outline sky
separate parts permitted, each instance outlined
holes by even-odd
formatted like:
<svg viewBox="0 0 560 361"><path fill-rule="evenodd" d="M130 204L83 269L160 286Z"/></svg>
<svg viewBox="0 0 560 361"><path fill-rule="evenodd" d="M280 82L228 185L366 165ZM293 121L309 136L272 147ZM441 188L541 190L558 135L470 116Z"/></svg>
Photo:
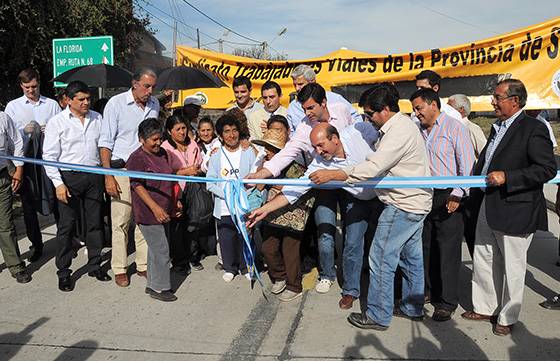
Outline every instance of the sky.
<svg viewBox="0 0 560 361"><path fill-rule="evenodd" d="M560 16L560 0L507 1L499 0L442 1L408 0L395 1L381 0L331 0L282 1L186 0L212 18L234 31L260 43L267 41L272 48L271 53L281 53L293 60L319 57L343 47L375 54L395 54L458 45L495 36ZM217 51L218 47L216 39L245 44L256 44L226 30L203 16L182 0L135 0L137 4L150 13L152 29L157 31L155 35L168 49L165 55L171 55L174 18L178 20L178 44L196 47L196 28L200 29L202 46ZM248 46L224 43L223 49L225 53L231 53L233 49ZM284 35L276 36L284 28L288 28Z"/></svg>

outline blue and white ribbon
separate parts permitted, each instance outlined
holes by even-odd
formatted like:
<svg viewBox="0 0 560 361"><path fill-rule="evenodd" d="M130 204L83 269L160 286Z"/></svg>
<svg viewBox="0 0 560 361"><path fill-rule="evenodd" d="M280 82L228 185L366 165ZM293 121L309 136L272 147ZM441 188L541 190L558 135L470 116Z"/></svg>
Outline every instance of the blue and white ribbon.
<svg viewBox="0 0 560 361"><path fill-rule="evenodd" d="M201 182L224 183L224 191L226 204L238 231L242 234L244 242L243 253L251 277L256 279L263 288L263 284L259 272L255 266L254 249L250 235L245 223L245 215L251 211L244 184L261 184L291 186L302 186L331 189L346 187L357 187L383 189L398 188L470 188L477 187L482 188L487 186L484 176L424 177L407 178L403 177L392 177L374 178L352 184L338 181L334 181L321 185L315 184L308 179L226 179L153 173L132 171L119 169L112 169L95 166L87 166L76 164L49 161L38 159L0 155L0 158L54 167L64 170L78 171L104 175L123 176L134 178L167 181ZM560 171L555 178L547 183L560 183Z"/></svg>

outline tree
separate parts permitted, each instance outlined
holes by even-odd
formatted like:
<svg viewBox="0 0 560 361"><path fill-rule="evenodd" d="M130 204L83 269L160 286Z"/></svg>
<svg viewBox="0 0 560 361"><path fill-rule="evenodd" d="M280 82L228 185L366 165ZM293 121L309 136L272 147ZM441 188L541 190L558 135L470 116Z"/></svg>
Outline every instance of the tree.
<svg viewBox="0 0 560 361"><path fill-rule="evenodd" d="M257 45L252 47L246 48L237 48L233 50L232 54L237 56L241 56L251 58L263 60L269 60L273 61L286 60L288 59L288 55L284 53L277 53L273 55L269 53L269 48L265 43L262 45Z"/></svg>
<svg viewBox="0 0 560 361"><path fill-rule="evenodd" d="M3 2L0 6L0 58L2 62L0 66L0 80L3 88L0 94L0 106L4 106L9 100L19 96L20 90L16 82L17 75L23 68L32 67L38 70L41 75L41 92L52 97L54 91L52 85L49 81L53 76L52 53L52 39L59 38L105 35L112 35L114 40L115 62L125 68L130 67L133 57L133 53L139 42L139 35L149 24L149 19L146 14L134 12L133 0L12 0Z"/></svg>

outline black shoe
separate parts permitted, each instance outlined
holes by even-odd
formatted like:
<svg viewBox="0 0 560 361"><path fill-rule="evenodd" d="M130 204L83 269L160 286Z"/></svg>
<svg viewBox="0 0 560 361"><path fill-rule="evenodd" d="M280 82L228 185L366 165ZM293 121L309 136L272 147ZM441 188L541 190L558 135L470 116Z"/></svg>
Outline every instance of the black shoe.
<svg viewBox="0 0 560 361"><path fill-rule="evenodd" d="M424 316L423 315L419 316L411 316L405 313L401 310L399 306L395 306L393 310L393 316L396 317L408 319L412 321L421 322L424 320Z"/></svg>
<svg viewBox="0 0 560 361"><path fill-rule="evenodd" d="M560 310L560 294L559 294L539 304L542 306L542 307L550 310Z"/></svg>
<svg viewBox="0 0 560 361"><path fill-rule="evenodd" d="M368 317L365 313L351 313L347 319L351 324L359 328L366 329L371 329L379 331L384 331L388 329L388 326L384 326L377 323L373 320Z"/></svg>
<svg viewBox="0 0 560 361"><path fill-rule="evenodd" d="M19 272L12 276L16 279L16 282L24 284L25 283L29 283L32 279L30 274L25 270Z"/></svg>
<svg viewBox="0 0 560 361"><path fill-rule="evenodd" d="M450 320L452 316L454 313L454 311L447 310L442 308L436 308L432 316L432 319L437 322L444 322Z"/></svg>
<svg viewBox="0 0 560 361"><path fill-rule="evenodd" d="M191 263L191 268L195 270L196 271L200 271L204 270L204 266L199 262L197 263Z"/></svg>
<svg viewBox="0 0 560 361"><path fill-rule="evenodd" d="M58 285L59 290L63 291L64 292L69 292L73 290L74 286L72 281L71 276L65 276L59 278Z"/></svg>
<svg viewBox="0 0 560 361"><path fill-rule="evenodd" d="M42 256L43 252L42 248L33 248L33 252L31 256L28 259L28 261L32 263L38 261Z"/></svg>
<svg viewBox="0 0 560 361"><path fill-rule="evenodd" d="M111 281L112 278L104 271L100 269L95 270L90 272L88 272L88 276L93 277L95 277L97 280L105 282L107 281Z"/></svg>
<svg viewBox="0 0 560 361"><path fill-rule="evenodd" d="M190 267L184 266L173 266L171 269L171 271L182 276L188 276L191 272L191 271Z"/></svg>
<svg viewBox="0 0 560 361"><path fill-rule="evenodd" d="M153 290L150 288L146 288L146 293L147 293L153 298L161 301L168 302L172 302L177 300L177 297L170 291L172 290L166 290L161 292L157 292Z"/></svg>

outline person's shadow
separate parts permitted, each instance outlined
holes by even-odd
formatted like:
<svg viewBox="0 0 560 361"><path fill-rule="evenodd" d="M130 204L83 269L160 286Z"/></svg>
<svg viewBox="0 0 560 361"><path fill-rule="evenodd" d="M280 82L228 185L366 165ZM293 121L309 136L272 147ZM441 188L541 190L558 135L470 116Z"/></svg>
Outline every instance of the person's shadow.
<svg viewBox="0 0 560 361"><path fill-rule="evenodd" d="M515 344L509 350L509 359L523 359L546 360L558 360L560 357L560 339L558 338L548 339L542 338L531 333L526 327L523 322L517 322L511 333L511 338Z"/></svg>
<svg viewBox="0 0 560 361"><path fill-rule="evenodd" d="M56 361L70 361L68 360L77 361L84 361L91 357L96 350L99 345L97 341L91 340L84 340L76 343L65 348L63 352L53 360Z"/></svg>
<svg viewBox="0 0 560 361"><path fill-rule="evenodd" d="M3 361L7 361L14 357L18 353L22 346L26 345L30 341L32 337L32 332L36 329L41 326L50 319L46 317L43 317L27 326L19 332L11 332L0 334L0 344L10 346L7 351L8 352L2 354L1 357Z"/></svg>

